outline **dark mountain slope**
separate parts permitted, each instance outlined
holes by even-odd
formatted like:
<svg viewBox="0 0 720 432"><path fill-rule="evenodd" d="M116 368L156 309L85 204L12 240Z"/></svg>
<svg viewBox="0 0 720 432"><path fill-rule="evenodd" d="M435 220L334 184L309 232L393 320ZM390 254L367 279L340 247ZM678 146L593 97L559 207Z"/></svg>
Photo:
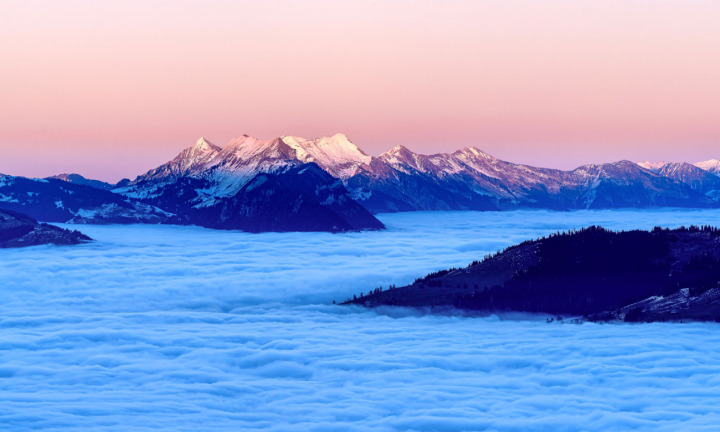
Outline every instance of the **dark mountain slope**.
<svg viewBox="0 0 720 432"><path fill-rule="evenodd" d="M314 162L309 164L280 166L273 172L257 174L231 195L216 193L220 187L236 187L231 181L219 184L211 179L181 176L176 180L155 187L155 192L146 198L129 196L57 179L32 179L8 176L0 176L0 208L22 213L46 222L97 223L156 223L191 224L220 229L237 229L251 232L274 231L324 231L335 232L384 228L383 224L350 197L342 182L321 169Z"/></svg>
<svg viewBox="0 0 720 432"><path fill-rule="evenodd" d="M115 185L98 180L88 179L78 174L69 174L65 173L45 178L49 180L52 179L61 180L70 183L88 186L103 190L109 190L114 189Z"/></svg>
<svg viewBox="0 0 720 432"><path fill-rule="evenodd" d="M159 223L165 221L169 214L158 209L114 193L88 186L71 183L56 179L30 179L22 177L2 176L0 180L0 208L21 213L45 222L102 223Z"/></svg>
<svg viewBox="0 0 720 432"><path fill-rule="evenodd" d="M273 173L262 173L257 175L233 196L216 198L208 205L208 197L202 195L202 191L210 189L213 183L205 179L186 177L162 189L162 193L158 196L145 200L149 204L167 209L178 215L171 219L171 223L192 224L219 229L236 229L250 232L283 231L323 231L336 232L371 229L383 229L384 225L364 208L351 199L341 181L331 176L313 163L299 166L287 167L284 171Z"/></svg>
<svg viewBox="0 0 720 432"><path fill-rule="evenodd" d="M536 312L624 319L629 314L631 320L688 319L720 319L720 264L720 230L708 227L670 230L657 228L650 232L644 231L612 232L599 227L592 227L575 232L558 234L535 241L525 242L464 268L438 272L420 279L408 286L370 294L349 302L368 306L389 305L420 307L454 307L467 310ZM683 296L683 304L675 302Z"/></svg>
<svg viewBox="0 0 720 432"><path fill-rule="evenodd" d="M0 248L20 247L47 244L66 245L72 245L84 242L91 241L91 239L80 232L67 230L51 225L38 223L37 221L27 216L18 213L5 210L0 210Z"/></svg>

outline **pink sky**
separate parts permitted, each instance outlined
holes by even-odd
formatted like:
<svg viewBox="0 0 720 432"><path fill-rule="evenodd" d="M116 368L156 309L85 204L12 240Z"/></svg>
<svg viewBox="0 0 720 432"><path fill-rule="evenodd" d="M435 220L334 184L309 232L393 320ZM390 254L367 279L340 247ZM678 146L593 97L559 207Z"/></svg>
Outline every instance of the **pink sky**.
<svg viewBox="0 0 720 432"><path fill-rule="evenodd" d="M378 154L399 143L422 153L445 152L472 145L509 161L561 168L622 159L697 161L720 156L720 1L613 0L333 1L27 1L1 0L3 19L0 28L0 173L41 177L67 171L112 181L134 176L167 160L202 136L219 145L245 133L262 138L289 134L315 138L342 131L369 154Z"/></svg>

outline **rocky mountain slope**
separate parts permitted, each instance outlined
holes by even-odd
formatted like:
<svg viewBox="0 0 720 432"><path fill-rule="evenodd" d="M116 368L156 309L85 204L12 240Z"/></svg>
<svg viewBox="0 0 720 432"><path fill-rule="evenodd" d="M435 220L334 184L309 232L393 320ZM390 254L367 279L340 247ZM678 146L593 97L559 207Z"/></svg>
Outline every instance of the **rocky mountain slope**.
<svg viewBox="0 0 720 432"><path fill-rule="evenodd" d="M20 213L45 222L76 223L160 223L166 220L171 214L156 207L105 190L57 179L32 179L10 176L0 176L0 208Z"/></svg>
<svg viewBox="0 0 720 432"><path fill-rule="evenodd" d="M720 200L720 177L712 172L701 168L697 164L693 165L688 163L671 163L663 162L650 164L646 162L640 164L658 175L676 180L685 184L702 195L714 201Z"/></svg>
<svg viewBox="0 0 720 432"><path fill-rule="evenodd" d="M383 224L352 198L341 181L334 177L351 172L370 158L349 142L344 135L338 134L331 137L312 140L289 136L268 140L260 140L245 135L220 148L202 138L168 162L142 175L113 191L129 198L170 211L175 215L169 220L174 223L188 223L215 228L236 229L251 231L340 231L384 228Z"/></svg>
<svg viewBox="0 0 720 432"><path fill-rule="evenodd" d="M163 187L159 193L143 199L146 203L172 211L174 215L169 219L169 223L190 224L219 229L237 229L250 232L317 231L342 232L384 228L383 224L350 197L342 182L328 174L313 163L310 163L258 174L232 195L205 195L216 186L210 179L185 177Z"/></svg>
<svg viewBox="0 0 720 432"><path fill-rule="evenodd" d="M488 312L510 311L544 313L588 317L592 319L616 319L635 321L679 320L683 319L720 320L720 228L694 227L671 230L657 228L651 231L612 232L599 227L590 227L579 231L558 234L537 240L524 242L463 268L457 268L436 272L416 280L413 284L388 290L375 289L348 302L368 306L392 305L436 309L453 308Z"/></svg>
<svg viewBox="0 0 720 432"><path fill-rule="evenodd" d="M72 245L90 241L92 240L80 232L67 230L51 225L39 223L35 220L27 216L17 213L5 210L0 210L0 248L21 247L46 244L67 245Z"/></svg>
<svg viewBox="0 0 720 432"><path fill-rule="evenodd" d="M663 206L698 207L718 207L717 195L709 192L720 191L720 184L714 178L705 182L703 187L694 188L682 180L643 168L627 160L599 165L586 165L570 171L539 168L502 161L472 147L452 153L427 156L416 154L403 147L397 147L373 160L370 166L362 166L356 175L345 180L348 188L360 203L374 212L413 210L462 210L509 209L521 207L534 207L559 209L613 208Z"/></svg>

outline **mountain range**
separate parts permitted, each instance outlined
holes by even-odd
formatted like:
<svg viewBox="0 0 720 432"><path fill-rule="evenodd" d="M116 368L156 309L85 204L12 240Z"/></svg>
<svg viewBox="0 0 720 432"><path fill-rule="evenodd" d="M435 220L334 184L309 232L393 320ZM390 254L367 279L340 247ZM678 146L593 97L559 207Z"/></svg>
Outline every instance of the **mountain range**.
<svg viewBox="0 0 720 432"><path fill-rule="evenodd" d="M169 161L136 177L113 185L73 174L64 174L41 180L7 176L0 177L0 207L26 213L40 220L66 222L115 223L172 223L251 231L340 231L384 228L373 213L427 210L501 210L521 208L582 209L673 206L678 207L720 207L720 161L714 160L696 163L635 163L626 161L597 165L585 165L570 171L535 167L503 161L473 147L442 154L421 155L399 145L378 156L369 156L341 133L332 136L314 139L286 136L263 140L244 135L221 147L202 138Z"/></svg>

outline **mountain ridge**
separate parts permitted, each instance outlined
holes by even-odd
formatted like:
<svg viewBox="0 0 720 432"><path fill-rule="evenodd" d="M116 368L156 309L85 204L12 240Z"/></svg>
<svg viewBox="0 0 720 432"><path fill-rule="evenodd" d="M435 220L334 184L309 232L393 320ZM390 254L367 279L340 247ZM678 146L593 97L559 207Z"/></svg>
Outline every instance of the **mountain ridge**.
<svg viewBox="0 0 720 432"><path fill-rule="evenodd" d="M569 170L535 167L501 160L475 147L466 147L452 152L422 155L400 144L377 156L368 155L342 133L311 139L289 135L268 139L258 139L245 134L220 147L202 137L168 161L129 180L110 185L73 174L65 174L44 180L7 176L0 177L0 208L23 212L44 221L94 223L178 223L230 229L285 231L289 229L337 231L371 229L382 229L383 225L372 213L427 210L459 210L498 211L525 208L541 208L557 210L660 207L720 207L720 176L694 165L683 163L636 163L626 160L602 164L588 164ZM284 202L296 202L299 207L286 207ZM261 218L276 221L266 224Z"/></svg>
<svg viewBox="0 0 720 432"><path fill-rule="evenodd" d="M716 206L720 200L720 184L712 177L695 174L693 178L665 173L658 170L661 165L637 164L627 160L603 164L589 164L570 170L543 168L503 161L475 147L467 147L450 152L427 155L416 153L400 144L377 156L369 156L342 133L328 137L308 139L287 135L268 140L261 140L246 135L232 140L220 150L215 149L209 160L187 175L191 177L206 178L215 184L212 196L229 196L235 193L256 174L277 172L302 163L315 162L324 170L342 181L353 198L373 213L421 210L500 210L525 207L534 207L558 209L636 207L659 206L706 207ZM152 194L157 172L172 171L171 166L186 153L186 149L170 162L137 177L129 188L116 190L129 196L146 197Z"/></svg>
<svg viewBox="0 0 720 432"><path fill-rule="evenodd" d="M558 314L568 316L583 316L593 320L656 321L692 319L720 321L720 229L712 227L694 227L671 229L657 227L650 231L610 231L596 225L516 244L464 267L441 270L419 278L407 286L371 289L345 302L369 307L386 306L399 306L439 310L454 309L492 313L501 312L522 312Z"/></svg>

